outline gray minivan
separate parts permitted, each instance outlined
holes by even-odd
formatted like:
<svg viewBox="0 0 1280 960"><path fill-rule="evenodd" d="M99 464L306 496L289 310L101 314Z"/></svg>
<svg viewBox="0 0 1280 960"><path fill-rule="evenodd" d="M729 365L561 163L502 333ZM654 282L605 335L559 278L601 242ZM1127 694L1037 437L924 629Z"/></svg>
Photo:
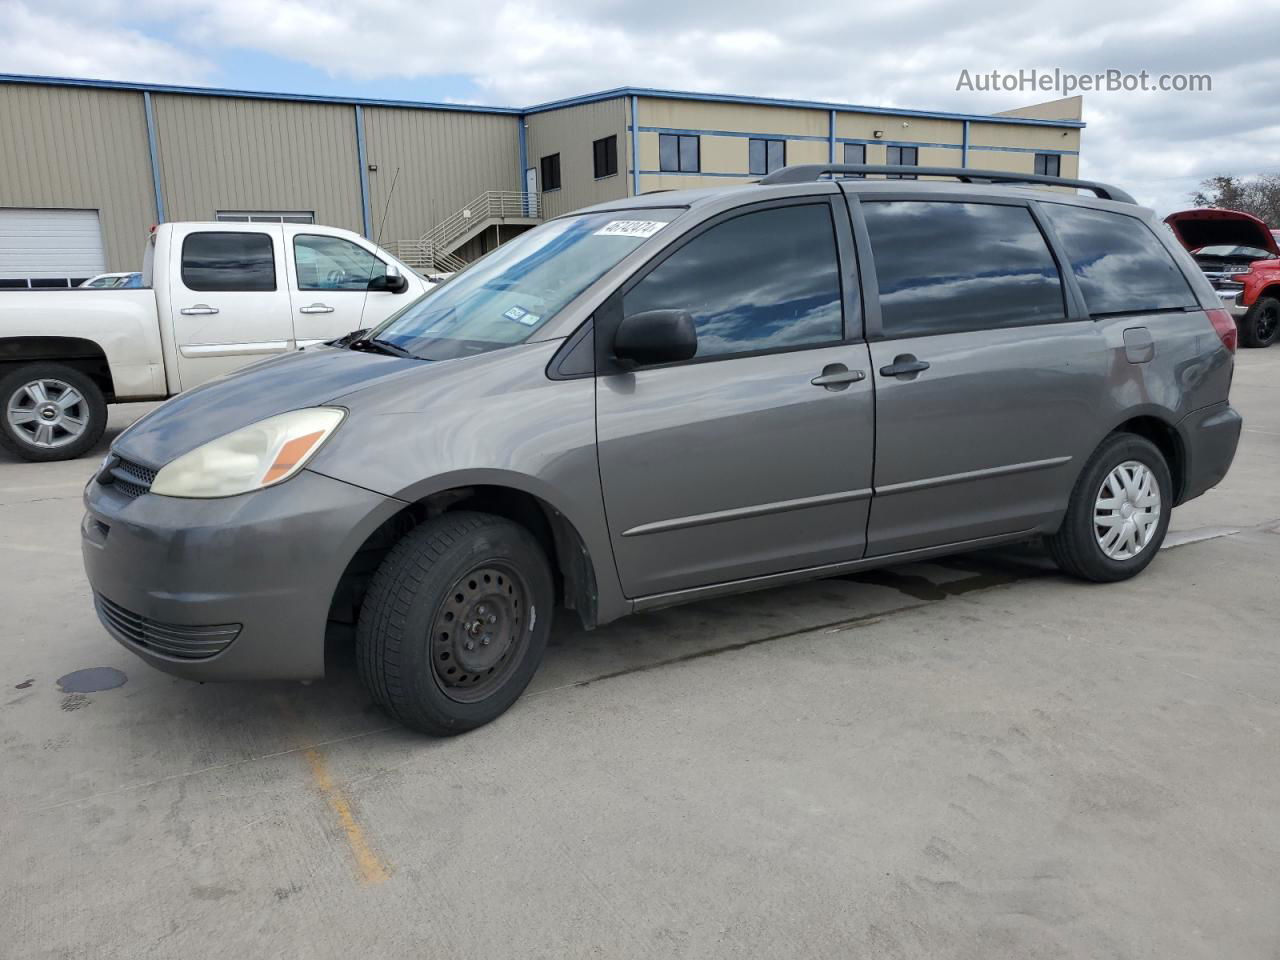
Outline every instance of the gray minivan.
<svg viewBox="0 0 1280 960"><path fill-rule="evenodd" d="M1154 559L1173 508L1221 481L1233 457L1242 421L1228 403L1236 328L1198 268L1149 212L1109 185L971 169L917 168L928 180L878 179L902 168L809 164L785 168L748 187L635 196L554 219L510 241L374 329L258 364L174 398L121 434L85 494L83 553L99 616L111 635L155 667L196 680L321 677L329 622L354 624L359 671L376 701L405 724L434 734L460 733L497 717L518 698L541 661L555 608L572 609L588 629L639 610L1039 537L1065 572L1097 582L1128 579Z"/></svg>

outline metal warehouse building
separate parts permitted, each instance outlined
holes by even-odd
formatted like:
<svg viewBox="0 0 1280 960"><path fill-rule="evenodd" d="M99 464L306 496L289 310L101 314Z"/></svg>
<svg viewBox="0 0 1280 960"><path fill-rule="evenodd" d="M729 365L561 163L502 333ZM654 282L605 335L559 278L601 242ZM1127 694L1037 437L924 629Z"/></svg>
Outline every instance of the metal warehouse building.
<svg viewBox="0 0 1280 960"><path fill-rule="evenodd" d="M152 224L169 220L281 220L324 223L383 238L383 244L421 270L452 269L538 221L593 203L661 189L743 184L786 163L827 161L957 166L1078 176L1082 103L1078 96L989 116L634 88L623 88L523 108L351 99L0 74L0 287L65 285L103 271L139 270L143 239Z"/></svg>

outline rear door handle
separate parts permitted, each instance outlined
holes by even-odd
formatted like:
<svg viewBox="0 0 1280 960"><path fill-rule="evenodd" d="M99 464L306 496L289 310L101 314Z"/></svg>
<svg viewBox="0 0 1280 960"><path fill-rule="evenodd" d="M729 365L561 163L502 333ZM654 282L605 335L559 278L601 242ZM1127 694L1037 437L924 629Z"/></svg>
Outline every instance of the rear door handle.
<svg viewBox="0 0 1280 960"><path fill-rule="evenodd" d="M211 315L218 314L219 310L206 304L197 304L193 306L179 309L182 315Z"/></svg>
<svg viewBox="0 0 1280 960"><path fill-rule="evenodd" d="M895 357L894 362L881 368L879 372L881 376L890 377L912 377L930 368L930 363L917 359L913 354L902 354Z"/></svg>
<svg viewBox="0 0 1280 960"><path fill-rule="evenodd" d="M847 388L849 384L865 379L865 372L861 370L850 370L842 364L829 364L823 368L823 373L809 381L812 385L821 386L830 390L841 390Z"/></svg>
<svg viewBox="0 0 1280 960"><path fill-rule="evenodd" d="M299 308L299 312L303 314L325 314L334 312L334 307L317 302L310 305Z"/></svg>

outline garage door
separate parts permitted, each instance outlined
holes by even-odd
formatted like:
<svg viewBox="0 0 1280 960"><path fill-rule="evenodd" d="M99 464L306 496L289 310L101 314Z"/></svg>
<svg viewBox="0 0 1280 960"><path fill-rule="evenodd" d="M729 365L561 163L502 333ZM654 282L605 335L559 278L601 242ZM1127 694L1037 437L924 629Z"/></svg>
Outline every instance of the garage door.
<svg viewBox="0 0 1280 960"><path fill-rule="evenodd" d="M5 286L44 286L65 284L72 280L79 281L105 271L105 260L98 212L94 210L0 208L0 282Z"/></svg>

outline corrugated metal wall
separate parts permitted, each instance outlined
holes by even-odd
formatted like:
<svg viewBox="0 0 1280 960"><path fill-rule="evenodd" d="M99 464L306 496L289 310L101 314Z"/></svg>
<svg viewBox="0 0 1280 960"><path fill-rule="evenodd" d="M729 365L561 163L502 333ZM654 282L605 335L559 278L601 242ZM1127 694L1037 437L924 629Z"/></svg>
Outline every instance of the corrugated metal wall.
<svg viewBox="0 0 1280 960"><path fill-rule="evenodd" d="M140 270L143 246L149 227L156 221L142 94L134 92L5 85L0 102L0 206L96 209L100 212L108 271Z"/></svg>
<svg viewBox="0 0 1280 960"><path fill-rule="evenodd" d="M527 150L529 165L538 168L541 157L560 153L562 189L542 192L545 215L551 217L596 203L629 196L628 145L629 100L625 97L608 100L528 115ZM618 136L618 174L598 180L594 178L593 141L610 135Z"/></svg>
<svg viewBox="0 0 1280 960"><path fill-rule="evenodd" d="M362 217L354 108L350 106L164 94L153 95L162 182L168 220L212 220L218 210L314 211L317 223L362 231Z"/></svg>
<svg viewBox="0 0 1280 960"><path fill-rule="evenodd" d="M485 191L520 189L518 116L510 115L373 107L365 107L364 114L367 162L379 167L369 175L372 229L376 237L386 208L387 212L383 240L414 240ZM399 174L389 208L386 201L398 168Z"/></svg>

